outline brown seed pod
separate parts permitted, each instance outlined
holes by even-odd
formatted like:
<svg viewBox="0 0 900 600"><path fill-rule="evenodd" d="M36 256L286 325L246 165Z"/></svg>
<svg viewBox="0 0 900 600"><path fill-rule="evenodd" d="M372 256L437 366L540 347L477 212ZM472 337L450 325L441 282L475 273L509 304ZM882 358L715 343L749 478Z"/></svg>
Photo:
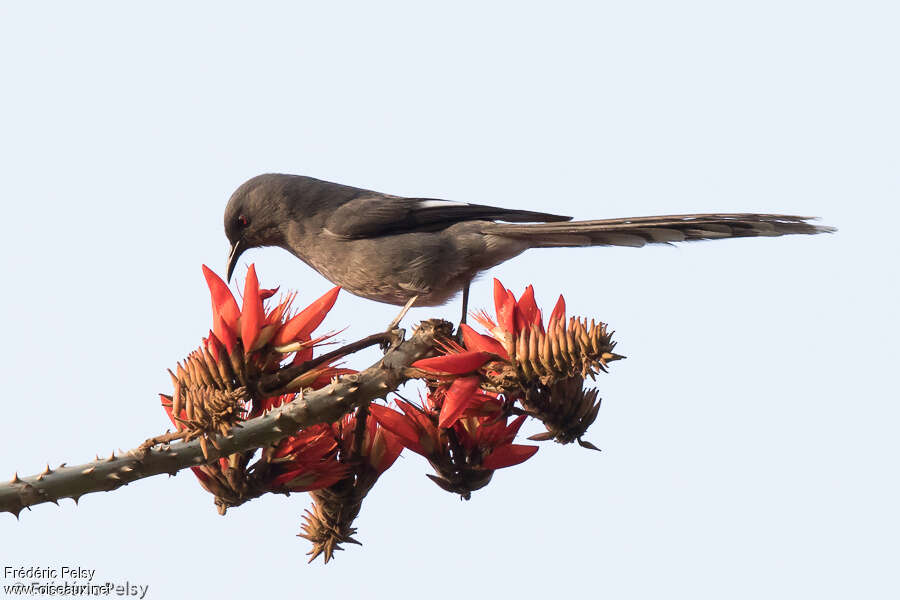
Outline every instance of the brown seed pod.
<svg viewBox="0 0 900 600"><path fill-rule="evenodd" d="M325 564L332 559L335 551L342 550L341 544L362 544L352 537L357 531L352 525L361 508L362 498L357 499L349 495L340 493L329 488L309 492L313 500L312 510L307 510L303 517L302 531L297 535L310 541L313 547L308 553L311 562L320 555L324 556Z"/></svg>
<svg viewBox="0 0 900 600"><path fill-rule="evenodd" d="M527 413L543 422L548 431L528 439L540 441L552 438L564 445L580 439L597 417L600 405L597 389L583 389L584 379L578 376L558 380L549 385L535 384L526 389L521 399L522 404Z"/></svg>

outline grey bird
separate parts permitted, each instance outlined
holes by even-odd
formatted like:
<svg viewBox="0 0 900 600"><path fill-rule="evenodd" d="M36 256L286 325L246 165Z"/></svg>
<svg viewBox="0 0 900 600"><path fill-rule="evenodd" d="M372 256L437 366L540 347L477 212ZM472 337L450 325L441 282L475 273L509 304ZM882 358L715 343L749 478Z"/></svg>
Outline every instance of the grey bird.
<svg viewBox="0 0 900 600"><path fill-rule="evenodd" d="M395 324L410 306L437 306L463 291L463 311L461 321L465 322L469 284L478 274L531 248L598 246L627 246L729 238L824 233L835 229L810 223L811 217L771 214L691 214L576 221L567 216L436 199L400 197L296 175L266 174L249 179L233 193L224 212L224 227L231 249L226 268L229 282L240 254L253 247L276 246L286 249L335 284L356 295L384 303L406 306Z"/></svg>

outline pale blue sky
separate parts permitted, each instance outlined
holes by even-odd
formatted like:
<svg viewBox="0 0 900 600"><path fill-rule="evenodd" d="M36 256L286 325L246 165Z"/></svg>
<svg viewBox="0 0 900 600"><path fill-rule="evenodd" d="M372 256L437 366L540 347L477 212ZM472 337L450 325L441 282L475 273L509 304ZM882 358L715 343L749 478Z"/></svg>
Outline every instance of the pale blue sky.
<svg viewBox="0 0 900 600"><path fill-rule="evenodd" d="M627 358L599 380L604 406L588 437L603 453L546 444L530 462L503 473L465 504L425 480L426 463L414 454L401 459L369 496L358 524L362 548L352 547L329 565L305 565L306 541L296 538L306 497L268 497L220 516L190 473L145 480L113 493L37 507L20 520L0 514L2 565L83 565L105 580L149 584L151 599L228 596L454 598L501 593L509 598L898 598L900 551L896 369L898 353L896 238L900 125L896 4L885 2L686 2L422 3L118 3L14 3L0 0L0 161L4 233L0 249L4 277L0 475L37 472L47 461L76 463L138 443L168 426L155 394L171 389L165 370L196 346L211 324L201 262L221 271L227 255L221 212L230 193L245 179L267 170L298 173L393 193L553 211L588 218L698 211L772 211L816 215L842 230L835 236L715 242L675 248L547 250L529 252L491 272L516 291L533 282L544 306L564 291L571 312L609 321ZM299 289L303 299L317 298L331 284L281 250L249 251L264 284ZM343 295L325 324L352 340L386 326L396 309ZM457 301L439 309L413 309L410 318L457 317ZM473 287L472 307L490 307L490 277ZM366 352L351 364L365 366L377 356Z"/></svg>

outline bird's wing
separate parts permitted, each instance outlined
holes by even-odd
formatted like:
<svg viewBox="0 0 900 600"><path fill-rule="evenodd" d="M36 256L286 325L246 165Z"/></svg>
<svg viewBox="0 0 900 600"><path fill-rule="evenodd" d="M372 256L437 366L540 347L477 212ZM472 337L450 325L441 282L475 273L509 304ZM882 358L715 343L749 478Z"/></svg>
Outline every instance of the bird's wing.
<svg viewBox="0 0 900 600"><path fill-rule="evenodd" d="M378 195L367 195L355 198L343 204L329 216L325 224L326 231L335 236L345 238L368 238L403 233L437 231L463 221L478 220L496 220L516 223L569 221L571 217L531 211L510 209L436 199L408 198Z"/></svg>

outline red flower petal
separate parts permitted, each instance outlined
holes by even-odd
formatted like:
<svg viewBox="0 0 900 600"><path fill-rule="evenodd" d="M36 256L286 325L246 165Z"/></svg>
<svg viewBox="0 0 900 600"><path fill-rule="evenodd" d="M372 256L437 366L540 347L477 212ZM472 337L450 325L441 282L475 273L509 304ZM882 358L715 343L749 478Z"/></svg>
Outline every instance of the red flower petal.
<svg viewBox="0 0 900 600"><path fill-rule="evenodd" d="M500 311L506 300L506 289L498 279L494 277L493 284L493 293L495 308L495 314L499 315Z"/></svg>
<svg viewBox="0 0 900 600"><path fill-rule="evenodd" d="M245 352L248 353L255 349L254 346L259 336L259 331L264 319L262 301L260 297L258 280L254 264L251 264L246 275L241 314L241 337Z"/></svg>
<svg viewBox="0 0 900 600"><path fill-rule="evenodd" d="M413 363L411 366L422 370L436 373L457 374L469 373L478 369L490 359L491 354L480 351L471 351L460 353L433 357L419 360Z"/></svg>
<svg viewBox="0 0 900 600"><path fill-rule="evenodd" d="M535 454L538 450L538 446L520 445L511 444L499 447L493 450L482 462L482 467L491 470L513 466L521 463L525 461Z"/></svg>
<svg viewBox="0 0 900 600"><path fill-rule="evenodd" d="M450 427L456 422L469 406L475 398L475 393L479 386L480 380L479 376L469 376L455 379L446 393L444 399L439 418L439 427L444 428Z"/></svg>
<svg viewBox="0 0 900 600"><path fill-rule="evenodd" d="M369 409L371 414L384 429L392 433L398 437L403 445L417 453L424 454L422 447L419 443L420 435L418 429L410 420L407 416L382 405L374 404L370 404Z"/></svg>
<svg viewBox="0 0 900 600"><path fill-rule="evenodd" d="M506 360L509 360L509 355L500 343L492 337L477 332L466 324L461 324L460 327L462 334L464 344L467 350L492 353Z"/></svg>
<svg viewBox="0 0 900 600"><path fill-rule="evenodd" d="M541 314L536 304L534 296L534 290L532 285L528 285L518 301L516 308L516 327L518 332L529 328L533 325L543 330L541 320Z"/></svg>
<svg viewBox="0 0 900 600"><path fill-rule="evenodd" d="M485 394L477 394L464 413L462 417L495 417L500 414L503 408L503 403L495 397Z"/></svg>
<svg viewBox="0 0 900 600"><path fill-rule="evenodd" d="M526 419L528 415L520 415L505 427L503 438L503 443L511 443L517 433Z"/></svg>
<svg viewBox="0 0 900 600"><path fill-rule="evenodd" d="M224 345L228 354L231 355L235 349L237 338L234 331L226 322L222 315L218 313L214 315L214 334Z"/></svg>
<svg viewBox="0 0 900 600"><path fill-rule="evenodd" d="M205 264L201 266L210 291L211 296L213 313L215 323L215 315L219 314L230 327L233 331L237 329L237 324L240 314L237 304L230 290L225 282L209 268Z"/></svg>
<svg viewBox="0 0 900 600"><path fill-rule="evenodd" d="M548 326L552 325L555 321L560 319L565 320L566 314L566 307L564 297L560 295L556 304L551 314L548 322Z"/></svg>
<svg viewBox="0 0 900 600"><path fill-rule="evenodd" d="M399 437L385 428L378 426L377 422L374 418L370 418L367 424L367 435L372 439L367 458L369 463L378 473L382 473L392 466L402 451L404 447Z"/></svg>
<svg viewBox="0 0 900 600"><path fill-rule="evenodd" d="M215 335L212 330L209 330L209 334L205 341L207 350L210 354L215 362L218 362L219 358L219 351L221 347L221 343Z"/></svg>
<svg viewBox="0 0 900 600"><path fill-rule="evenodd" d="M331 435L330 424L318 424L302 430L294 435L284 439L279 443L274 454L277 459L299 452L307 462L319 460L336 448L336 442Z"/></svg>
<svg viewBox="0 0 900 600"><path fill-rule="evenodd" d="M511 334L515 332L515 310L516 304L514 295L510 291L505 289L499 280L494 278L494 296L496 316L499 327L504 331Z"/></svg>
<svg viewBox="0 0 900 600"><path fill-rule="evenodd" d="M308 336L319 326L333 306L341 289L340 287L335 287L301 311L286 323L276 336L273 343L276 347L294 342L304 336Z"/></svg>
<svg viewBox="0 0 900 600"><path fill-rule="evenodd" d="M261 300L265 300L273 296L277 293L280 288L280 286L273 289L259 289L259 295Z"/></svg>
<svg viewBox="0 0 900 600"><path fill-rule="evenodd" d="M199 479L201 483L205 483L210 480L210 476L206 473L199 467L190 467L193 472L194 472L195 476Z"/></svg>

